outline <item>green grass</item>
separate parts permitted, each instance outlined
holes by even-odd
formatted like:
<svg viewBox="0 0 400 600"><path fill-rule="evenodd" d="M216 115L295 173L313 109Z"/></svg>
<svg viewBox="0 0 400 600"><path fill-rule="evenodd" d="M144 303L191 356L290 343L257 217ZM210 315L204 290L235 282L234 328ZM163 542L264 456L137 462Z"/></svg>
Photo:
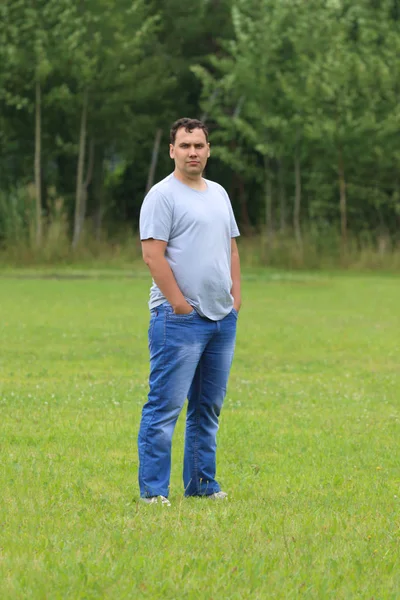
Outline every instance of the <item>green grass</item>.
<svg viewBox="0 0 400 600"><path fill-rule="evenodd" d="M244 280L244 307L239 319L238 345L219 432L219 479L230 500L222 504L182 497L183 414L175 431L170 508L141 505L138 500L136 439L142 405L147 393L147 277L76 280L0 279L0 397L1 419L0 518L0 596L1 600L178 598L207 600L283 598L383 599L400 597L400 456L399 452L400 388L400 285L395 277L257 274Z"/></svg>

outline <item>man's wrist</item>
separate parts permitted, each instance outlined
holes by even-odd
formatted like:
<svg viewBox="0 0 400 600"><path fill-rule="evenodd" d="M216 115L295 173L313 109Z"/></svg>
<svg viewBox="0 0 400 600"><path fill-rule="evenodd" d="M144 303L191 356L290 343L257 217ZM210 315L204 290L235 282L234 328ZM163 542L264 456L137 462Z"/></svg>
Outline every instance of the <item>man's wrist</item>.
<svg viewBox="0 0 400 600"><path fill-rule="evenodd" d="M186 306L188 303L185 298L182 299L173 303L171 303L172 308L175 310L175 309L179 309Z"/></svg>
<svg viewBox="0 0 400 600"><path fill-rule="evenodd" d="M241 299L234 299L233 306L238 313L240 309L242 304Z"/></svg>

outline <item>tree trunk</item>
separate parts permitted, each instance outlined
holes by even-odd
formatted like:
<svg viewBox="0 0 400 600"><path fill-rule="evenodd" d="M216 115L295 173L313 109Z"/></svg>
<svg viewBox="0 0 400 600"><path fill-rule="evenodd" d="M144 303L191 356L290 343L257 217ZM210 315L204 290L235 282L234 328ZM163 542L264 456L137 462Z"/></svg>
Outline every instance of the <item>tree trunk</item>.
<svg viewBox="0 0 400 600"><path fill-rule="evenodd" d="M265 228L268 245L270 245L272 241L273 233L273 225L272 218L273 220L272 203L272 182L268 159L265 156L264 161L265 185Z"/></svg>
<svg viewBox="0 0 400 600"><path fill-rule="evenodd" d="M80 231L82 231L84 225L86 214L87 200L88 188L92 180L94 163L94 152L95 144L92 138L89 145L89 156L88 163L87 172L85 180L82 185L80 213Z"/></svg>
<svg viewBox="0 0 400 600"><path fill-rule="evenodd" d="M153 147L151 162L149 170L147 183L146 188L146 195L154 183L155 172L158 160L159 151L162 134L162 130L160 127L156 132Z"/></svg>
<svg viewBox="0 0 400 600"><path fill-rule="evenodd" d="M95 239L100 242L102 229L102 220L105 212L104 201L104 179L103 174L104 164L104 151L102 147L97 148L96 159L94 166L94 179L93 183L94 187L94 195L96 206L93 217Z"/></svg>
<svg viewBox="0 0 400 600"><path fill-rule="evenodd" d="M34 169L35 191L35 198L36 230L35 234L36 240L36 246L40 246L42 239L42 210L41 177L41 89L40 82L36 81L36 93L35 110L35 146Z"/></svg>
<svg viewBox="0 0 400 600"><path fill-rule="evenodd" d="M273 225L272 221L273 217L272 210L272 182L270 176L266 182L266 227L267 235L270 242L272 241L273 233Z"/></svg>
<svg viewBox="0 0 400 600"><path fill-rule="evenodd" d="M77 247L81 234L82 222L81 218L82 212L83 174L85 158L87 122L88 98L88 92L86 89L84 92L81 119L79 150L77 171L76 194L75 209L74 228L72 245L73 249Z"/></svg>
<svg viewBox="0 0 400 600"><path fill-rule="evenodd" d="M284 233L286 229L286 197L284 181L284 173L283 162L279 161L278 165L279 171L279 196L280 218L280 229L281 233Z"/></svg>
<svg viewBox="0 0 400 600"><path fill-rule="evenodd" d="M341 230L341 234L342 250L346 252L347 246L347 208L346 185L344 169L342 150L339 148L338 167L339 182L340 198L340 210Z"/></svg>
<svg viewBox="0 0 400 600"><path fill-rule="evenodd" d="M237 186L239 194L240 205L241 209L241 223L243 227L245 235L249 235L251 232L251 225L249 216L248 212L247 199L244 183L242 176L237 174L236 176Z"/></svg>
<svg viewBox="0 0 400 600"><path fill-rule="evenodd" d="M293 216L293 222L295 237L297 243L300 248L302 247L302 237L300 221L301 203L301 168L299 155L297 150L296 152L295 159L295 198Z"/></svg>

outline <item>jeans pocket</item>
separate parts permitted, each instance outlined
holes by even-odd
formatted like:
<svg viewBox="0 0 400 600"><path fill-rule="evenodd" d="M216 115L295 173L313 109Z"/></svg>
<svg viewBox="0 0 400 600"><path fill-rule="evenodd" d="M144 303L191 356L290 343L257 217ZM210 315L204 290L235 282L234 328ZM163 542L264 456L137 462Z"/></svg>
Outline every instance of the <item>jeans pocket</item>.
<svg viewBox="0 0 400 600"><path fill-rule="evenodd" d="M232 308L232 314L236 317L234 318L238 319L239 314L237 310L234 308Z"/></svg>
<svg viewBox="0 0 400 600"><path fill-rule="evenodd" d="M196 314L197 314L195 309L193 309L190 313L184 314L177 314L172 310L167 312L167 318L172 321L184 321L192 319Z"/></svg>

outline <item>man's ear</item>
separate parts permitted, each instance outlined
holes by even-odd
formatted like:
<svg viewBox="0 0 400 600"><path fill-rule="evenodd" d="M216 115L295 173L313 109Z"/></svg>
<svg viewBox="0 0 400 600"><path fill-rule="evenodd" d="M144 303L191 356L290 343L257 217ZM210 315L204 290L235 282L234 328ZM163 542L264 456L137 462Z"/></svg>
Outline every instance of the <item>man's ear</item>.
<svg viewBox="0 0 400 600"><path fill-rule="evenodd" d="M210 143L208 143L208 157L210 157Z"/></svg>
<svg viewBox="0 0 400 600"><path fill-rule="evenodd" d="M169 146L169 148L170 158L173 159L174 157L174 147L171 143Z"/></svg>

